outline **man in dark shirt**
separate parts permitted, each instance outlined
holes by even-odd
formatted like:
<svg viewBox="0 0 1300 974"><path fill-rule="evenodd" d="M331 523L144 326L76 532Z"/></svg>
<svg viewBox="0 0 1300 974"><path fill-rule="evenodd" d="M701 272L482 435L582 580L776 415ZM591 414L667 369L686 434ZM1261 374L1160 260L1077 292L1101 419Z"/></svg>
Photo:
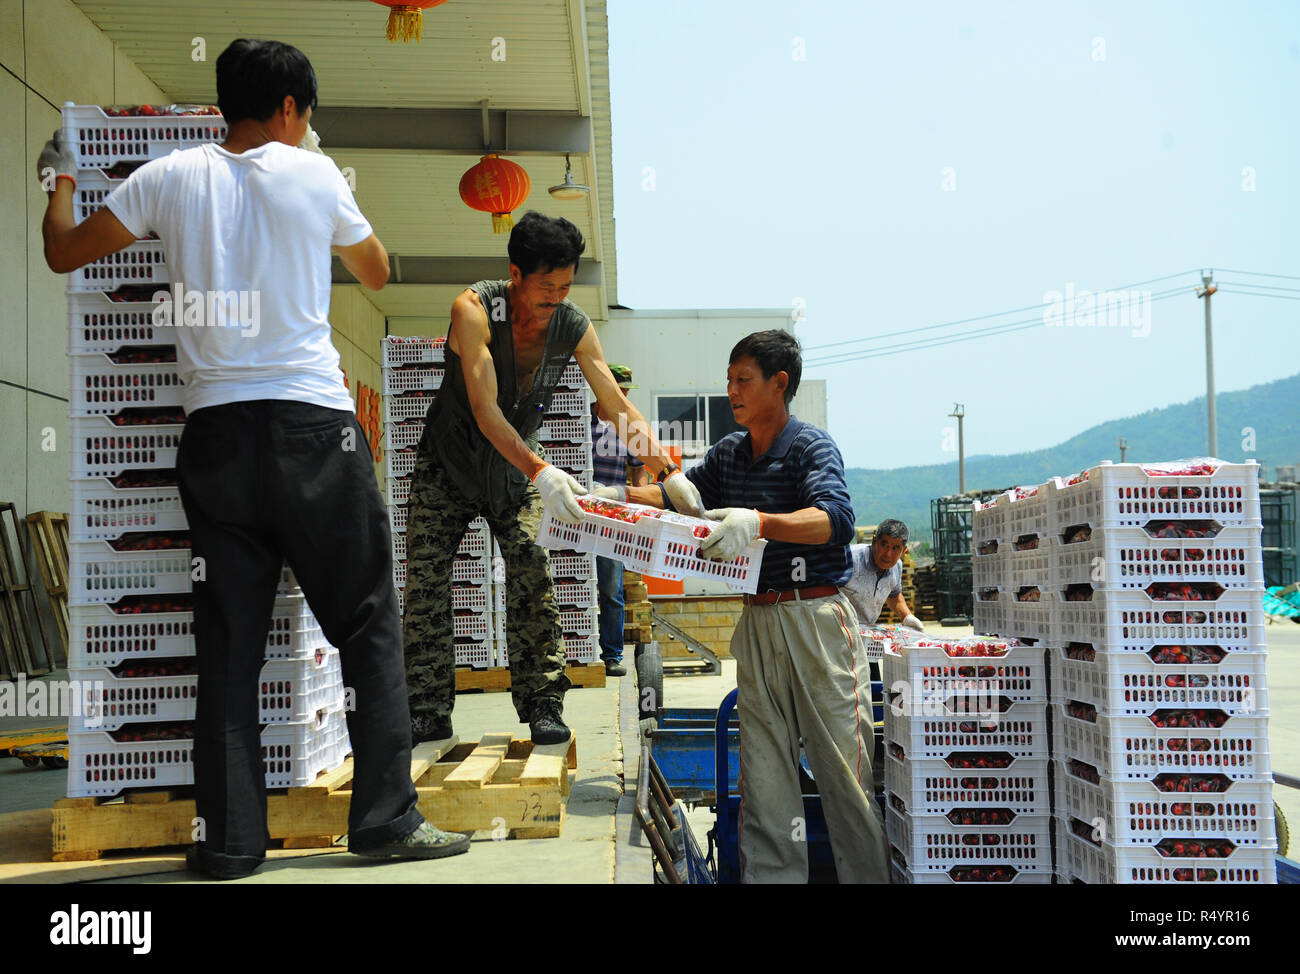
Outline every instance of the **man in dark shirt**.
<svg viewBox="0 0 1300 974"><path fill-rule="evenodd" d="M839 879L843 883L888 883L887 849L882 823L870 796L873 737L868 666L854 608L838 588L852 575L849 551L854 519L840 452L827 433L795 418L788 409L802 376L799 342L789 332L774 330L750 334L733 348L727 373L729 398L736 421L747 430L721 439L687 475L699 489L708 517L720 522L700 545L704 556L731 561L759 536L766 538L757 595L748 595L730 647L736 660L741 718L740 841L742 881L806 883L808 870L798 759L801 737L821 794ZM624 495L635 502L666 506L667 494L653 487L628 489Z"/></svg>

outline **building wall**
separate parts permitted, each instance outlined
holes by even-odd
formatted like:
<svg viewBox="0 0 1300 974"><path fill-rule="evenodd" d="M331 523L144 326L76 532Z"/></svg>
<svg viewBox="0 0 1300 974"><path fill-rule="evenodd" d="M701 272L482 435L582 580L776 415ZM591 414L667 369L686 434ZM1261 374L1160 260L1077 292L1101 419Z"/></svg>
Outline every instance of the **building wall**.
<svg viewBox="0 0 1300 974"><path fill-rule="evenodd" d="M40 509L68 510L68 395L66 278L50 272L44 261L40 226L47 202L35 175L35 162L44 143L61 124L60 107L66 101L98 104L160 102L169 100L108 37L67 0L0 0L0 117L6 118L7 134L0 144L6 178L0 186L0 349L0 501L14 501L20 516Z"/></svg>
<svg viewBox="0 0 1300 974"><path fill-rule="evenodd" d="M340 355L340 364L345 373L350 394L355 406L358 400L359 384L363 384L382 396L382 341L386 332L386 320L383 314L371 301L366 290L359 285L334 285L331 290L330 320L332 327L332 340ZM382 489L384 481L384 465L382 459L376 465L376 477Z"/></svg>

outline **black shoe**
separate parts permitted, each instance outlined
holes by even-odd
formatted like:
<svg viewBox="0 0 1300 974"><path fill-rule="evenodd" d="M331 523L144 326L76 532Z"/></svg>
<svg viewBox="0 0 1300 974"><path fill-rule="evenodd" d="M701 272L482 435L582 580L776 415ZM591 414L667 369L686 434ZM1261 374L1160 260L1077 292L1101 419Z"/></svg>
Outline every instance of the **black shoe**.
<svg viewBox="0 0 1300 974"><path fill-rule="evenodd" d="M411 714L411 723L412 745L428 741L439 741L453 737L453 731L451 721L437 722L431 717L421 714Z"/></svg>
<svg viewBox="0 0 1300 974"><path fill-rule="evenodd" d="M604 663L607 676L619 677L627 675L627 669L622 665L621 661L615 660L606 660Z"/></svg>
<svg viewBox="0 0 1300 974"><path fill-rule="evenodd" d="M351 853L363 857L381 859L432 859L448 857L467 852L470 846L469 836L460 833L441 831L425 821L412 832L405 836L377 846L358 849L348 846Z"/></svg>
<svg viewBox="0 0 1300 974"><path fill-rule="evenodd" d="M205 852L197 844L187 848L186 863L188 870L210 879L221 880L231 880L243 878L257 871L265 859L254 857L233 857L229 856L217 857Z"/></svg>
<svg viewBox="0 0 1300 974"><path fill-rule="evenodd" d="M569 740L571 735L570 729L562 722L562 702L552 698L544 698L535 704L530 722L531 737L535 744L557 744Z"/></svg>

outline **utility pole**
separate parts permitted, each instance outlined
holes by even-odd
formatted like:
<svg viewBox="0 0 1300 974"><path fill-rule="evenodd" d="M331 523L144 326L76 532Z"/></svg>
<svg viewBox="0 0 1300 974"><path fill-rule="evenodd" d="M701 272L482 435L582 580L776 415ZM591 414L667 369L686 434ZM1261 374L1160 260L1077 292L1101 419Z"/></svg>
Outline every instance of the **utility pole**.
<svg viewBox="0 0 1300 974"><path fill-rule="evenodd" d="M1218 457L1217 434L1217 427L1213 359L1213 351L1210 296L1218 290L1213 283L1212 270L1208 271L1202 270L1203 287L1197 289L1197 295L1205 301L1205 331L1208 435L1208 457Z"/></svg>
<svg viewBox="0 0 1300 974"><path fill-rule="evenodd" d="M953 412L947 415L958 419L959 476L959 492L964 494L966 490L964 467L964 437L963 422L965 413L963 404L955 403Z"/></svg>
<svg viewBox="0 0 1300 974"><path fill-rule="evenodd" d="M1126 453L1128 448L1128 444L1125 437L1121 436L1118 440L1118 445L1121 455L1120 463L1126 462Z"/></svg>

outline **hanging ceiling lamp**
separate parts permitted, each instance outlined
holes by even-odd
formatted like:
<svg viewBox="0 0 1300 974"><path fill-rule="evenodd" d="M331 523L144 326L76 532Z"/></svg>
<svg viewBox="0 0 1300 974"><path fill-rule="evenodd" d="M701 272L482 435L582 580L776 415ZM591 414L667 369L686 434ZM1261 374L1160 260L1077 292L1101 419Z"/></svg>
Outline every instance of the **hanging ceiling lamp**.
<svg viewBox="0 0 1300 974"><path fill-rule="evenodd" d="M444 4L448 0L372 0L372 2L390 8L387 26L386 36L391 43L400 40L406 42L413 38L419 43L422 35L422 10Z"/></svg>
<svg viewBox="0 0 1300 974"><path fill-rule="evenodd" d="M549 187L548 192L553 198L561 200L573 200L583 198L591 192L591 187L575 182L571 169L569 154L566 153L566 169L563 183Z"/></svg>
<svg viewBox="0 0 1300 974"><path fill-rule="evenodd" d="M531 190L529 175L522 166L492 153L482 157L478 163L462 175L459 185L459 192L463 202L471 208L493 214L493 233L505 233L513 227L511 211L523 204Z"/></svg>

